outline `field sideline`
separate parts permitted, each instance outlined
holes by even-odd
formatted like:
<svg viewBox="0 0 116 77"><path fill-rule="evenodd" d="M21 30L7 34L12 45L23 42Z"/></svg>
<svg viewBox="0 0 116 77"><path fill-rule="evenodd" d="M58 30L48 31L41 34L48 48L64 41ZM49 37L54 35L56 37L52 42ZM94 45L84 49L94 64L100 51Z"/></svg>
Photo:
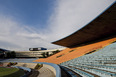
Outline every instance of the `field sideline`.
<svg viewBox="0 0 116 77"><path fill-rule="evenodd" d="M10 68L4 67L0 67L0 77L19 77L23 75L24 75L24 71L17 68Z"/></svg>

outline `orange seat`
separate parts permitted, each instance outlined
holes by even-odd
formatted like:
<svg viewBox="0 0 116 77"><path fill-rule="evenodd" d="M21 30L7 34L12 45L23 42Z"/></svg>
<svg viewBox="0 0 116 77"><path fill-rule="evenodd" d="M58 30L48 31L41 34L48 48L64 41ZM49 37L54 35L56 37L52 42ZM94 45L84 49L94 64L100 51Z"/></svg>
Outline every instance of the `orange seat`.
<svg viewBox="0 0 116 77"><path fill-rule="evenodd" d="M44 59L40 59L34 61L36 62L45 62L59 64L66 61L79 57L85 55L85 54L94 50L102 48L108 45L112 42L116 40L116 38L111 38L113 39L110 39L103 41L91 44L79 47L71 48L67 48L64 50L54 55ZM59 57L57 56L62 55ZM73 52L70 52L71 51Z"/></svg>

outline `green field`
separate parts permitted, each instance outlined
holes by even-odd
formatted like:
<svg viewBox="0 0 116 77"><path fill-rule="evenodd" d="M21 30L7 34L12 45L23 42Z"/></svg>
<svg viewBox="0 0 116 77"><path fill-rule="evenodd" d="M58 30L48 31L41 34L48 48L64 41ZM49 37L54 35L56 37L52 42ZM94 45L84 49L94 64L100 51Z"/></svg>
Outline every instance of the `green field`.
<svg viewBox="0 0 116 77"><path fill-rule="evenodd" d="M0 67L0 77L19 77L23 75L24 75L24 71L16 68L12 68Z"/></svg>

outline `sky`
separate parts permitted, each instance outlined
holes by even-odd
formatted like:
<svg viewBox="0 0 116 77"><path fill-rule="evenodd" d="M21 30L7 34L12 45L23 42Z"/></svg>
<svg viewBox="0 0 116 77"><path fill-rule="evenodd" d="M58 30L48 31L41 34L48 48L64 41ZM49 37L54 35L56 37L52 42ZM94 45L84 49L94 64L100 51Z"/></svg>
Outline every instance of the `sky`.
<svg viewBox="0 0 116 77"><path fill-rule="evenodd" d="M70 35L88 24L89 23L94 19L115 2L115 0L0 0L0 48L8 49L10 50L23 51L28 50L31 46L31 48L36 47L44 47L49 49L60 48L62 47L60 46L51 44L51 42L53 42L63 38Z"/></svg>

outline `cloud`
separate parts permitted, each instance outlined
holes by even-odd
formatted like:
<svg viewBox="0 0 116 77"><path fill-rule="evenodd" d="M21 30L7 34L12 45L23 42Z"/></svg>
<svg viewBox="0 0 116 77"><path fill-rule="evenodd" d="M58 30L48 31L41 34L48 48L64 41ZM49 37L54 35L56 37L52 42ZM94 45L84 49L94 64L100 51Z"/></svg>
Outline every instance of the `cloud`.
<svg viewBox="0 0 116 77"><path fill-rule="evenodd" d="M28 25L24 25L24 24L16 20L14 20L12 16L8 16L3 14L0 14L0 47L3 48L14 50L28 50L29 47L42 47L53 48L57 48L60 46L53 45L49 42L52 42L58 40L67 36L73 33L84 26L92 20L111 4L116 0L57 0L55 5L54 8L53 12L51 16L48 20L47 27L43 29L37 29L33 27Z"/></svg>
<svg viewBox="0 0 116 77"><path fill-rule="evenodd" d="M41 34L37 33L38 32L33 30L35 29L28 26L21 24L18 22L9 17L4 16L6 15L1 15L0 18L0 47L3 48L14 50L28 50L29 47L45 47L52 48L55 46L49 43L51 42L49 42L45 40L44 39L45 36Z"/></svg>

